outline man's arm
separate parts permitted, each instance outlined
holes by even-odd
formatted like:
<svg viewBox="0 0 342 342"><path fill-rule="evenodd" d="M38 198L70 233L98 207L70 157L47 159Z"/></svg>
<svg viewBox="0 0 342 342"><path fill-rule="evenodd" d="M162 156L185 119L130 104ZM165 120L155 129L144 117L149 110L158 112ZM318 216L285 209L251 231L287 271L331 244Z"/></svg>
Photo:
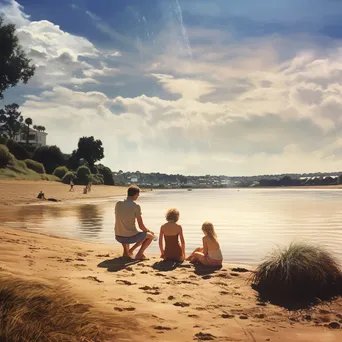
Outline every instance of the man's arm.
<svg viewBox="0 0 342 342"><path fill-rule="evenodd" d="M143 222L142 216L138 216L137 219L138 225L141 230L145 232L149 232L149 231L145 226Z"/></svg>

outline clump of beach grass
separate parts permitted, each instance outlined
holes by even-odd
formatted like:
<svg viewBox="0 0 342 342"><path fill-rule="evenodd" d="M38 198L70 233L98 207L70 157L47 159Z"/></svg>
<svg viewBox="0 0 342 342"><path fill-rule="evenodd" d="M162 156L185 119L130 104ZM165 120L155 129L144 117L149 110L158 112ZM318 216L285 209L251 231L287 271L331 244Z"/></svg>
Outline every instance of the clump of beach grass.
<svg viewBox="0 0 342 342"><path fill-rule="evenodd" d="M116 337L114 333L114 329L113 317L107 317L102 313L94 312L90 305L80 304L65 288L58 286L52 286L48 284L28 282L17 278L1 275L0 278L0 341L3 342L55 342L59 341L72 342L92 342L115 341Z"/></svg>
<svg viewBox="0 0 342 342"><path fill-rule="evenodd" d="M316 299L328 299L341 293L341 285L342 273L338 262L330 252L320 246L304 243L292 243L287 247L279 248L274 251L260 264L252 275L250 280L263 298L276 302L285 302L308 303L312 302Z"/></svg>

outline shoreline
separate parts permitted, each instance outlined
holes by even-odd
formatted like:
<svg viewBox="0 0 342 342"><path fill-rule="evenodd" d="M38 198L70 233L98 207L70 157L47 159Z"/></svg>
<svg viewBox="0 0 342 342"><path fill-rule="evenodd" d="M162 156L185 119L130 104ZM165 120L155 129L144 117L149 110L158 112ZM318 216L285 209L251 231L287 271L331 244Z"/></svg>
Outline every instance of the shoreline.
<svg viewBox="0 0 342 342"><path fill-rule="evenodd" d="M0 227L0 276L19 278L27 282L48 282L57 286L66 286L82 304L93 306L95 310L112 316L113 322L125 322L118 333L122 335L126 332L126 337L116 339L122 341L154 340L159 341L179 341L180 334L184 342L198 340L203 336L211 336L214 341L228 341L227 337L235 341L264 341L268 338L272 341L295 341L297 336L302 336L301 341L323 340L336 342L342 339L342 330L333 330L323 326L332 321L338 321L342 305L342 299L299 312L290 312L272 304L260 301L257 294L247 281L250 273L235 269L236 265L225 263L220 270L198 268L186 263L176 268L163 268L158 257L152 255L148 261L123 260L120 256L122 250L117 244L113 245L86 242L16 229ZM135 326L139 326L139 335L134 330ZM309 314L313 319L307 320Z"/></svg>

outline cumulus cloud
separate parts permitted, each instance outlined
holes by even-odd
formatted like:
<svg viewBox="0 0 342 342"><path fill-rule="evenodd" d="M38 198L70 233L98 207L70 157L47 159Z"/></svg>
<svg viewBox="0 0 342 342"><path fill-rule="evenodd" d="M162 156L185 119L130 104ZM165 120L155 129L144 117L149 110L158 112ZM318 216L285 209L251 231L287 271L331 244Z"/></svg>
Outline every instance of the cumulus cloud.
<svg viewBox="0 0 342 342"><path fill-rule="evenodd" d="M178 20L166 24L153 41L146 41L142 54L124 53L124 67L111 63L105 58L120 59L121 54L115 48L110 52L94 45L89 40L63 32L58 26L46 21L32 22L14 6L9 12L23 22L19 30L21 41L37 65L37 79L43 86L42 90L26 96L22 109L23 115L32 117L35 124L47 126L49 143L58 145L67 153L76 147L79 136L94 135L102 140L105 147L106 163L114 169L175 172L191 174L222 174L239 175L271 173L342 170L341 152L342 142L338 137L342 127L341 50L337 41L325 42L324 46L314 37L310 35L254 37L234 41L229 33L191 27L184 39ZM130 83L137 96L108 91L108 85L123 84L123 77L128 75L135 79ZM102 32L120 41L125 38L89 12L88 16ZM147 95L151 87L156 88L155 96ZM87 86L96 86L96 91L85 90ZM103 82L103 77L109 77L110 82ZM71 86L79 86L82 90L76 90Z"/></svg>

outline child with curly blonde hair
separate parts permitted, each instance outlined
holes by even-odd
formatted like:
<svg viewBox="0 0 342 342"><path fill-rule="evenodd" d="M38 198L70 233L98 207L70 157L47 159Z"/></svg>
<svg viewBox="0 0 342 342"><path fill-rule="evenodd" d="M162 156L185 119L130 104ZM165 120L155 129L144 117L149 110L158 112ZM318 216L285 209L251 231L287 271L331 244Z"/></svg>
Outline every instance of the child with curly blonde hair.
<svg viewBox="0 0 342 342"><path fill-rule="evenodd" d="M183 262L185 258L185 243L183 233L182 226L177 223L179 219L179 211L174 208L168 210L165 216L167 221L160 229L159 241L159 245L161 253L161 257L165 260L171 260L179 262ZM165 249L163 244L165 239Z"/></svg>
<svg viewBox="0 0 342 342"><path fill-rule="evenodd" d="M203 244L203 248L198 248L186 259L193 263L197 263L198 262L206 266L221 266L222 264L223 258L218 240L217 241L217 236L215 232L213 224L210 222L204 222L202 226L202 230L205 236L202 239Z"/></svg>

